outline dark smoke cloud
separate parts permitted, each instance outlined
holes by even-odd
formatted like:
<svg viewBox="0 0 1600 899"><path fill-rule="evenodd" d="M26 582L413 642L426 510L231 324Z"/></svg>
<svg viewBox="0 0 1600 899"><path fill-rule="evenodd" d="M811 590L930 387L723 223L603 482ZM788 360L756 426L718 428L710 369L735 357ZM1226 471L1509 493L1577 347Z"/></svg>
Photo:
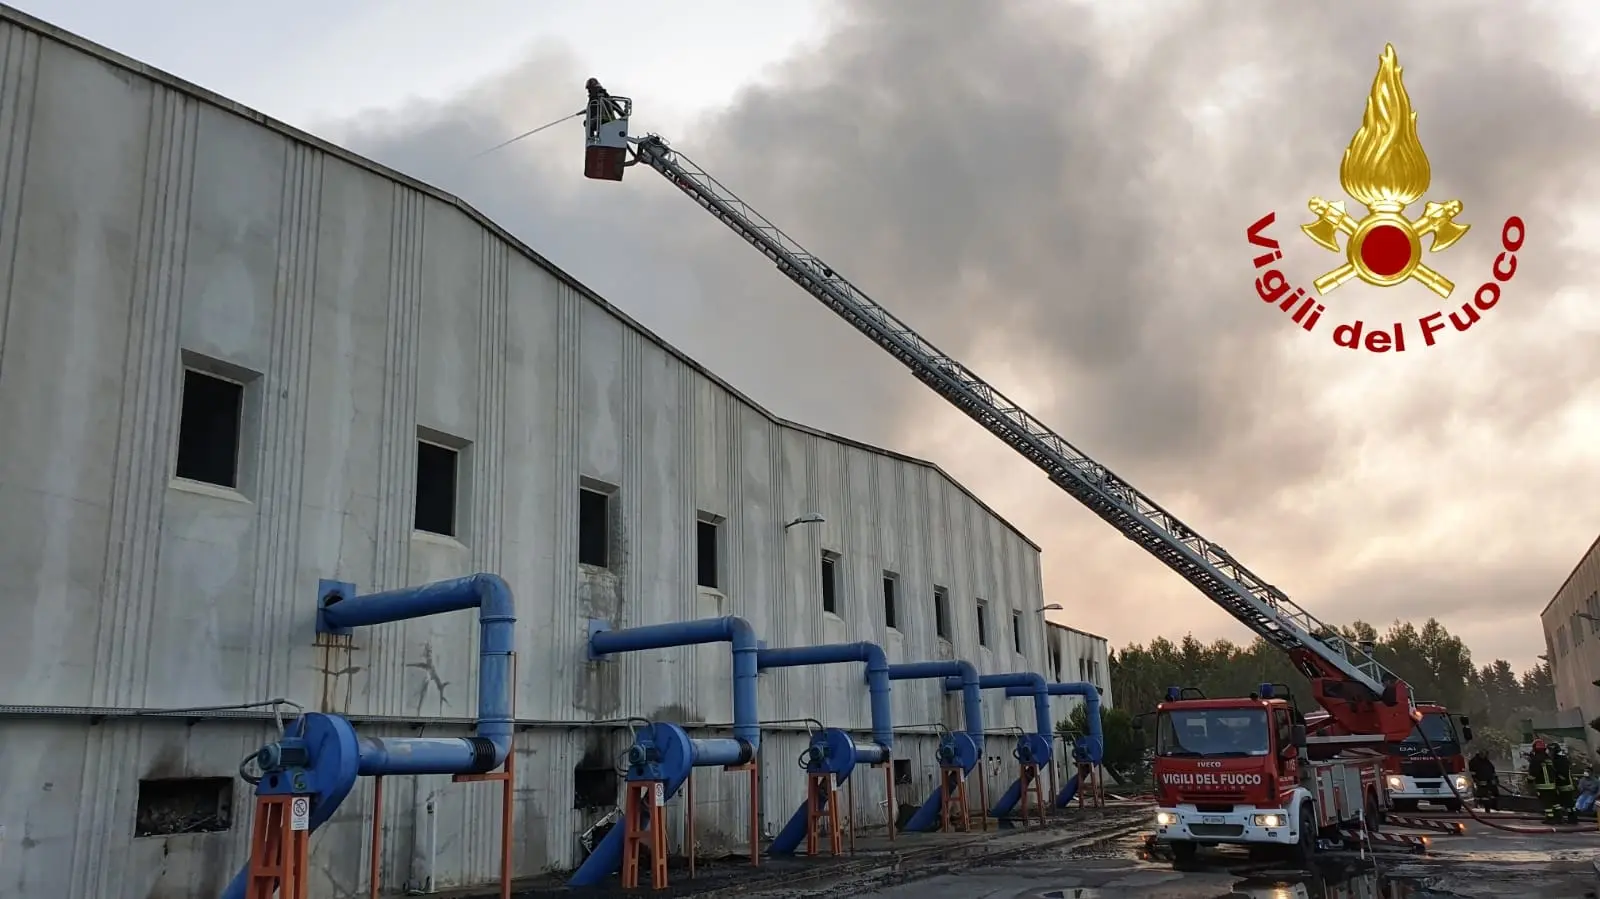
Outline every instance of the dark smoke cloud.
<svg viewBox="0 0 1600 899"><path fill-rule="evenodd" d="M1390 4L1150 3L1148 16L1108 22L1085 3L942 0L872 0L835 7L826 40L696 124L681 149L898 314L1328 620L1437 615L1485 652L1529 663L1542 646L1536 616L1589 540L1594 514L1550 507L1555 497L1600 488L1596 466L1566 450L1577 409L1596 402L1600 357L1557 295L1584 287L1595 253L1568 234L1597 197L1590 152L1600 141L1594 94L1554 50L1566 21L1544 7L1500 3ZM568 48L537 46L520 66L447 103L372 113L333 128L351 147L457 193L779 414L937 460L1045 544L1048 584L1078 624L1122 640L1152 637L1151 621L1237 639L1242 633L1177 579L1049 487L1038 474L939 401L653 173L635 169L623 186L583 181L576 123L474 163L466 157L581 101L585 72ZM1530 235L1506 298L1471 331L1424 350L1414 321L1440 304L1419 286L1381 292L1356 284L1330 295L1323 330L1308 336L1254 298L1245 226L1272 209L1294 282L1304 285L1338 260L1298 234L1308 196L1341 197L1337 173L1386 41L1395 43L1434 171L1429 199L1462 198L1471 235L1430 262L1457 280L1456 304L1487 276L1504 218L1522 215ZM1335 348L1327 338L1335 318L1412 322L1408 353L1382 357ZM649 129L652 97L650 85L607 84L639 100L634 131Z"/></svg>

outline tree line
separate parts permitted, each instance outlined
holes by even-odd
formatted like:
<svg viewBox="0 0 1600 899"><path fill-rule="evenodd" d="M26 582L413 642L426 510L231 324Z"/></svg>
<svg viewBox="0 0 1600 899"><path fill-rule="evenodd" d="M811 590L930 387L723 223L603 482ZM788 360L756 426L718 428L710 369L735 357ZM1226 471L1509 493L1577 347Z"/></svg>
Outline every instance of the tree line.
<svg viewBox="0 0 1600 899"><path fill-rule="evenodd" d="M1373 643L1373 657L1412 686L1415 700L1440 703L1452 713L1469 716L1475 735L1468 752L1482 749L1498 760L1508 760L1521 734L1521 722L1556 710L1551 668L1543 661L1518 675L1504 658L1477 666L1465 644L1432 617L1419 628L1408 622L1395 621L1382 635L1372 625L1359 621L1339 630L1341 636L1352 643ZM1137 765L1135 739L1119 732L1130 727L1132 716L1153 710L1171 686L1196 687L1211 697L1246 696L1264 683L1286 684L1308 712L1314 706L1308 682L1292 666L1286 653L1259 638L1245 646L1223 639L1206 645L1190 634L1176 642L1159 637L1146 644L1132 644L1110 653L1109 674L1113 698L1120 715L1105 715L1107 766L1130 774ZM1081 713L1076 721L1062 721L1060 730L1082 732ZM1111 759L1113 742L1120 751Z"/></svg>

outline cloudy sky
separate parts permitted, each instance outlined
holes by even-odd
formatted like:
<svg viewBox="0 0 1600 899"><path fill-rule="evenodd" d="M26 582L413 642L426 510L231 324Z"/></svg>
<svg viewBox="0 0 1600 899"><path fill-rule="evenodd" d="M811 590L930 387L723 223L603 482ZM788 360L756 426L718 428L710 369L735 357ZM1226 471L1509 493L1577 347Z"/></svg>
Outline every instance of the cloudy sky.
<svg viewBox="0 0 1600 899"><path fill-rule="evenodd" d="M1544 649L1537 615L1600 528L1600 464L1599 317L1590 285L1600 214L1600 49L1582 39L1600 26L1593 4L1479 2L1295 4L1182 0L1090 4L1065 0L827 0L562 3L278 0L269 16L242 0L20 0L23 9L455 192L779 414L937 461L1044 545L1048 598L1069 606L1064 621L1124 642L1182 633L1242 639L1242 628L936 397L659 178L636 169L622 185L584 181L576 122L474 161L473 153L579 108L586 76L636 100L634 132L657 131L904 319L1320 617L1333 622L1438 616L1485 660L1499 655L1525 667ZM1340 260L1299 234L1308 196L1340 197L1339 159L1357 125L1385 41L1396 44L1434 175L1427 199L1462 199L1470 234L1428 262L1460 285L1445 303L1415 283L1384 291L1353 282L1330 295L1324 321L1308 335L1255 297L1246 226L1273 210L1289 276L1304 286ZM1417 318L1467 301L1492 268L1502 221L1515 214L1528 224L1515 278L1471 330L1423 347ZM1353 319L1407 323L1407 352L1380 356L1333 345L1332 326Z"/></svg>

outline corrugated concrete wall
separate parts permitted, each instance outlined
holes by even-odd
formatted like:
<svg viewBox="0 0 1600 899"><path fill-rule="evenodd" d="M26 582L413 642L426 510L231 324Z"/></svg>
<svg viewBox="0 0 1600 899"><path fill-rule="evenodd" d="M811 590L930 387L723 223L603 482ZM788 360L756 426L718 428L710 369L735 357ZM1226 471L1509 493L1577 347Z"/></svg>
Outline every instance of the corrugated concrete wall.
<svg viewBox="0 0 1600 899"><path fill-rule="evenodd" d="M1593 683L1600 675L1595 644L1600 638L1600 612L1600 540L1595 540L1540 614L1561 724L1565 726L1584 726L1600 712L1600 688ZM1600 744L1600 735L1586 728L1585 739L1592 751Z"/></svg>
<svg viewBox="0 0 1600 899"><path fill-rule="evenodd" d="M1101 691L1101 703L1104 708L1112 708L1114 701L1109 675L1109 648L1106 638L1052 622L1047 622L1045 637L1048 650L1045 672L1048 677L1064 682L1086 682L1095 684ZM1057 722L1067 718L1082 701L1076 697L1057 697L1052 700L1053 715Z"/></svg>
<svg viewBox="0 0 1600 899"><path fill-rule="evenodd" d="M362 630L352 640L316 639L312 622L319 577L381 590L483 570L502 572L518 593L516 873L574 865L577 836L599 812L574 807L574 766L611 760L624 745L615 719L638 715L714 726L730 718L730 661L725 646L651 652L596 666L584 658L586 619L605 616L621 626L741 614L774 646L875 639L898 661L964 656L988 671L1045 670L1038 550L934 468L776 421L450 199L0 6L0 420L10 422L0 460L0 705L57 708L0 719L0 895L70 899L211 896L244 858L250 795L236 780L232 828L219 833L134 837L140 779L228 775L275 730L263 720L176 721L85 716L86 707L142 709L237 704L283 695L314 709L350 714L367 733L453 735L474 712L475 619L468 613ZM397 888L428 869L420 850L433 797L436 886L487 882L497 875L498 789L424 777L386 784L384 881ZM173 479L183 366L210 368L247 383L238 490ZM764 674L761 713L775 722L806 717L864 730L868 711L859 665ZM463 447L462 533L456 539L413 533L415 443L421 428ZM371 784L364 784L313 841L314 891L336 897L364 888ZM916 797L933 781L932 724L959 722L956 705L932 684L898 683L893 701ZM803 724L774 723L763 749L763 820L779 827L802 795ZM696 781L701 841L713 847L746 839L745 778L706 771ZM615 560L607 571L579 566L576 555L578 489L584 482L616 489ZM695 588L694 523L698 513L723 517L727 589ZM820 611L818 557L824 550L840 554L840 614ZM990 728L1031 724L1028 702L988 695ZM864 777L858 795L863 823L882 822L881 779ZM899 628L883 626L882 572L900 576ZM954 645L934 636L934 587L949 590ZM990 602L989 648L977 645L974 602ZM1009 610L1020 611L1023 653L1013 652ZM810 511L828 521L784 530L783 522Z"/></svg>

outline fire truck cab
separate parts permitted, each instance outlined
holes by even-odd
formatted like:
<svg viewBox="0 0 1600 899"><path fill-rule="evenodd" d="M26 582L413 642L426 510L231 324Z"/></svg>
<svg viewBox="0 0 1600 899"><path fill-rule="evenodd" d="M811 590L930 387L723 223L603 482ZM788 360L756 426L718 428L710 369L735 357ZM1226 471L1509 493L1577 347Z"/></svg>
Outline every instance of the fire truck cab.
<svg viewBox="0 0 1600 899"><path fill-rule="evenodd" d="M1375 828L1390 805L1383 780L1383 754L1377 750L1347 749L1339 744L1352 738L1308 739L1304 719L1291 699L1279 695L1273 684L1265 684L1249 698L1205 698L1196 691L1172 687L1154 714L1154 769L1157 806L1154 839L1168 846L1179 863L1189 860L1200 846L1225 844L1279 848L1303 866L1309 863L1320 835L1352 826Z"/></svg>

